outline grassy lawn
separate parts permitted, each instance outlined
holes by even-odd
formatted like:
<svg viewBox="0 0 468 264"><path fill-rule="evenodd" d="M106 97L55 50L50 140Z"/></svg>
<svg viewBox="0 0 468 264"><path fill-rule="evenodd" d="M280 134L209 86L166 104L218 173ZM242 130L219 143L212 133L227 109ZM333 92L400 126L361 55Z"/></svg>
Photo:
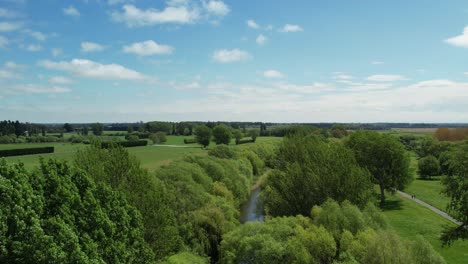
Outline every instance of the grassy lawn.
<svg viewBox="0 0 468 264"><path fill-rule="evenodd" d="M418 235L422 236L431 243L435 250L441 254L449 264L468 263L468 241L458 241L454 243L449 247L442 247L441 241L439 239L441 232L445 226L451 226L454 224L428 209L415 203L415 202L402 198L397 195L391 195L387 194L387 205L383 212L387 216L390 225L393 230L401 236L409 240L411 240Z"/></svg>
<svg viewBox="0 0 468 264"><path fill-rule="evenodd" d="M183 145L189 148L182 148L160 147L150 145L142 147L136 147L126 148L129 152L137 157L141 162L143 168L154 169L162 165L167 164L172 160L185 157L185 155L194 153L195 154L206 155L207 151L202 149L198 144L184 144L183 142L184 138L189 138L182 136L168 136L168 140L164 145ZM0 144L0 149L25 148L34 147L55 146L55 152L48 154L31 155L10 157L5 158L8 162L13 163L23 162L28 169L33 168L39 164L40 157L47 158L53 158L61 160L72 161L74 153L80 148L88 146L83 144L59 143L26 143L24 144ZM257 142L279 141L282 138L268 137L257 137ZM216 146L212 141L208 148L210 149ZM234 146L234 139L230 144Z"/></svg>
<svg viewBox="0 0 468 264"><path fill-rule="evenodd" d="M448 197L441 193L443 186L440 180L441 177L433 177L433 179L429 180L415 179L405 190L407 193L416 195L416 198L420 199L433 206L443 211L445 211L449 201Z"/></svg>

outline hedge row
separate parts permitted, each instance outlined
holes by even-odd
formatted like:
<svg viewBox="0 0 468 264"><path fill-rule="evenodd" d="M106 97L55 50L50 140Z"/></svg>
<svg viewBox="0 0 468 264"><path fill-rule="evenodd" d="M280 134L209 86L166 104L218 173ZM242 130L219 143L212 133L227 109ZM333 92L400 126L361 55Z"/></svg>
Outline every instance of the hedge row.
<svg viewBox="0 0 468 264"><path fill-rule="evenodd" d="M193 138L185 138L184 141L185 144L191 144L196 143L196 140Z"/></svg>
<svg viewBox="0 0 468 264"><path fill-rule="evenodd" d="M0 157L20 156L23 155L30 155L48 153L53 153L54 151L54 147L39 147L35 148L28 148L14 149L0 150Z"/></svg>
<svg viewBox="0 0 468 264"><path fill-rule="evenodd" d="M238 143L237 141L237 145L249 143L253 143L254 141L251 139L242 139L244 140L240 140Z"/></svg>
<svg viewBox="0 0 468 264"><path fill-rule="evenodd" d="M109 148L112 144L116 144L125 147L130 147L145 146L149 143L148 142L147 140L138 140L136 141L130 141L112 142L102 142L101 144L102 148Z"/></svg>

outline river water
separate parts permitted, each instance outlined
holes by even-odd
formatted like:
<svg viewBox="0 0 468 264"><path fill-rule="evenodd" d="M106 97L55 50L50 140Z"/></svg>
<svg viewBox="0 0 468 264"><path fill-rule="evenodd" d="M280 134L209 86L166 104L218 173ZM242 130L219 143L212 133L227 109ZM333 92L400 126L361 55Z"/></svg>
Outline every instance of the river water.
<svg viewBox="0 0 468 264"><path fill-rule="evenodd" d="M264 216L263 216L261 208L259 208L260 204L258 202L261 190L260 186L252 191L248 201L241 209L241 215L240 222L243 223L255 221L258 221L263 222L264 220Z"/></svg>

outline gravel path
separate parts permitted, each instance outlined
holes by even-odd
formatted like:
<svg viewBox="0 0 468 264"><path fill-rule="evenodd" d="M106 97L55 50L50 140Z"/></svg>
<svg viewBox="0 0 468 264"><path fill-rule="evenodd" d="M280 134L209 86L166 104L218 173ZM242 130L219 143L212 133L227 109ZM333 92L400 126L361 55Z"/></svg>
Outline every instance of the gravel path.
<svg viewBox="0 0 468 264"><path fill-rule="evenodd" d="M458 221L446 213L438 209L423 201L416 198L412 198L412 196L411 195L401 191L397 191L398 194L408 199L412 200L417 203L429 209L443 217L452 222L458 225L461 225L461 222Z"/></svg>

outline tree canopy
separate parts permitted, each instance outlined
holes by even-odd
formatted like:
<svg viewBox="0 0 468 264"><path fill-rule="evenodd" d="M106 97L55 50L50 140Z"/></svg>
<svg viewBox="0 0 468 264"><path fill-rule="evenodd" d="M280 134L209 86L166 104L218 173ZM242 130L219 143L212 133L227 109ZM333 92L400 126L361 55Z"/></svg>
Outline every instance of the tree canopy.
<svg viewBox="0 0 468 264"><path fill-rule="evenodd" d="M380 188L380 197L381 207L385 202L385 190L394 191L395 188L402 189L413 179L409 169L409 157L403 145L395 138L389 135L381 134L377 132L369 131L356 131L350 135L348 139L345 141L345 145L352 150L359 164L370 172L373 177L374 183L378 184Z"/></svg>
<svg viewBox="0 0 468 264"><path fill-rule="evenodd" d="M210 144L212 133L212 131L208 126L202 125L195 127L195 138L196 142L203 146L205 148Z"/></svg>
<svg viewBox="0 0 468 264"><path fill-rule="evenodd" d="M217 126L213 128L213 138L216 144L224 144L229 145L232 137L232 134L230 130L227 126L223 125L217 125Z"/></svg>

